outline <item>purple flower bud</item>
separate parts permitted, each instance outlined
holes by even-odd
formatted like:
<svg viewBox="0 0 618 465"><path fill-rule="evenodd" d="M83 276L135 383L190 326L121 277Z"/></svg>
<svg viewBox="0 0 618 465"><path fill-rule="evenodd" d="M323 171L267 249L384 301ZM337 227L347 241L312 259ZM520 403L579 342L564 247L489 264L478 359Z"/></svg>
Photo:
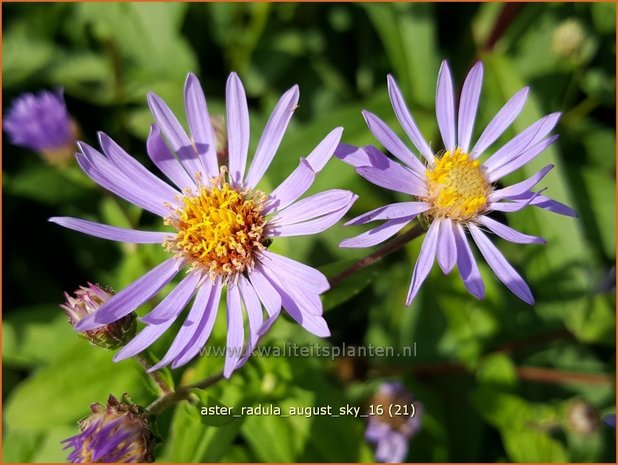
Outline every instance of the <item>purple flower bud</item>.
<svg viewBox="0 0 618 465"><path fill-rule="evenodd" d="M76 297L72 297L67 293L65 293L66 300L65 304L61 305L68 317L69 321L73 327L80 321L87 316L93 313L98 309L114 295L113 291L110 289L105 290L99 286L88 282L88 287L82 286L74 293ZM133 311L130 314L110 324L95 329L79 332L79 335L90 341L93 344L108 349L116 349L125 345L136 334L136 316Z"/></svg>
<svg viewBox="0 0 618 465"><path fill-rule="evenodd" d="M365 433L365 440L376 445L375 459L380 462L395 463L404 461L408 453L410 439L420 430L422 417L422 406L400 382L385 382L380 388L371 401L368 424Z"/></svg>
<svg viewBox="0 0 618 465"><path fill-rule="evenodd" d="M221 164L228 164L228 137L225 118L221 115L213 115L210 119L214 131L215 139L216 150L218 162Z"/></svg>
<svg viewBox="0 0 618 465"><path fill-rule="evenodd" d="M22 94L13 101L11 106L4 116L4 129L8 135L11 143L40 153L47 160L52 163L62 163L69 159L74 153L77 134L77 127L70 117L65 104L62 90L52 91L43 91L37 94L29 93Z"/></svg>
<svg viewBox="0 0 618 465"><path fill-rule="evenodd" d="M65 445L64 449L73 448L67 459L72 463L115 463L154 462L153 452L160 441L159 437L153 432L153 426L151 420L144 409L132 403L125 393L120 401L110 394L106 407L98 403L91 405L92 414L79 422L80 433L62 441Z"/></svg>

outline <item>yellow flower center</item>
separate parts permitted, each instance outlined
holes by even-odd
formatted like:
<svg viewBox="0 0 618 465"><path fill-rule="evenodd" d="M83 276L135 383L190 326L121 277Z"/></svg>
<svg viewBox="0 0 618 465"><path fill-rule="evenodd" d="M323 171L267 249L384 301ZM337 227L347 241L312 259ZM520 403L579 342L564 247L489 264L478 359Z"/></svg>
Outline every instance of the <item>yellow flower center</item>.
<svg viewBox="0 0 618 465"><path fill-rule="evenodd" d="M193 268L198 268L209 273L212 279L218 276L228 277L252 268L254 263L254 253L258 250L262 250L263 230L265 221L262 213L265 195L258 191L239 191L223 181L224 172L220 177L214 179L211 187L200 187L197 195L187 195L182 198L183 205L167 221L177 229L177 236L165 246L190 262Z"/></svg>
<svg viewBox="0 0 618 465"><path fill-rule="evenodd" d="M490 185L478 161L472 159L458 147L454 152L446 151L442 157L436 160L435 167L427 170L428 190L429 194L427 200L433 207L428 213L430 217L447 218L460 222L472 220L487 206L487 201L490 191Z"/></svg>

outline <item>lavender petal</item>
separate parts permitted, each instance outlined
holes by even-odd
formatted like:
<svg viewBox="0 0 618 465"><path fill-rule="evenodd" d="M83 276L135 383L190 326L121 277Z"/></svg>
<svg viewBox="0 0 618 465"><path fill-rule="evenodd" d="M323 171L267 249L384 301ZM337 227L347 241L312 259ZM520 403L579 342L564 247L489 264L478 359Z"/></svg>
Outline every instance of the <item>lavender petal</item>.
<svg viewBox="0 0 618 465"><path fill-rule="evenodd" d="M178 274L181 263L175 258L170 258L151 270L128 286L117 294L112 297L95 312L81 320L74 328L78 331L84 331L94 329L113 322L125 316L147 301L157 293Z"/></svg>
<svg viewBox="0 0 618 465"><path fill-rule="evenodd" d="M206 173L210 177L216 177L219 173L216 149L216 142L204 92L197 77L193 73L189 73L185 82L184 93L185 107L189 126L195 147Z"/></svg>
<svg viewBox="0 0 618 465"><path fill-rule="evenodd" d="M148 325L130 341L119 351L114 355L113 360L114 362L118 362L134 356L151 346L156 340L160 338L163 334L172 324L175 320L171 319L160 324Z"/></svg>
<svg viewBox="0 0 618 465"><path fill-rule="evenodd" d="M305 289L310 292L318 294L326 292L330 287L327 279L321 272L316 269L286 257L265 250L261 252L259 260L262 264L278 273L278 275L283 276L292 283L297 285L301 289Z"/></svg>
<svg viewBox="0 0 618 465"><path fill-rule="evenodd" d="M350 193L349 200L339 209L314 219L298 223L281 225L277 224L272 225L268 224L268 235L274 237L288 237L302 235L307 235L319 233L329 228L339 221L347 212L358 197L354 194Z"/></svg>
<svg viewBox="0 0 618 465"><path fill-rule="evenodd" d="M344 207L349 204L353 194L349 191L338 189L330 189L305 198L295 203L281 211L269 220L269 224L276 225L286 225L293 224L308 220L331 213Z"/></svg>
<svg viewBox="0 0 618 465"><path fill-rule="evenodd" d="M252 188L257 185L270 165L275 154L281 142L294 111L298 105L299 95L299 89L296 84L282 96L273 111L267 123L260 139L251 165L245 181L246 186Z"/></svg>
<svg viewBox="0 0 618 465"><path fill-rule="evenodd" d="M483 78L483 67L482 62L478 61L473 67L468 74L465 81L462 89L461 100L459 107L458 120L458 145L464 152L468 152L470 142L476 116Z"/></svg>
<svg viewBox="0 0 618 465"><path fill-rule="evenodd" d="M348 221L344 225L352 225L365 224L374 221L395 219L405 217L410 217L422 213L432 207L427 202L400 202L380 207L363 214Z"/></svg>
<svg viewBox="0 0 618 465"><path fill-rule="evenodd" d="M162 359L146 371L149 373L153 372L169 364L180 355L182 351L195 337L200 330L200 322L205 312L210 296L213 287L210 281L206 280L199 289L191 309L187 317L183 323L170 347Z"/></svg>
<svg viewBox="0 0 618 465"><path fill-rule="evenodd" d="M475 242L479 248L481 253L498 278L519 298L530 305L534 305L534 299L528 286L518 273L514 269L500 252L477 226L469 224L469 229Z"/></svg>
<svg viewBox="0 0 618 465"><path fill-rule="evenodd" d="M524 202L524 205L530 205L544 209L551 212L566 216L575 217L579 216L573 209L562 203L539 194L539 193L529 191L520 195L510 198L510 200L518 202Z"/></svg>
<svg viewBox="0 0 618 465"><path fill-rule="evenodd" d="M423 165L413 153L408 148L387 124L374 114L363 109L362 114L370 131L379 142L394 156L409 167L416 175L422 178L424 177L425 169Z"/></svg>
<svg viewBox="0 0 618 465"><path fill-rule="evenodd" d="M515 171L531 161L559 138L558 134L547 138L523 152L520 156L516 158L496 169L487 171L489 181L493 183L505 176Z"/></svg>
<svg viewBox="0 0 618 465"><path fill-rule="evenodd" d="M417 261L415 265L411 282L406 301L406 306L410 306L413 300L417 294L422 284L427 277L432 267L436 253L438 239L439 225L439 221L434 221L427 232L420 251Z"/></svg>
<svg viewBox="0 0 618 465"><path fill-rule="evenodd" d="M139 180L141 187L150 192L156 192L159 197L165 199L170 203L174 203L176 196L180 195L180 192L170 186L155 176L136 160L123 150L119 145L103 132L99 132L98 135L100 144L105 154L118 169L121 172L130 179Z"/></svg>
<svg viewBox="0 0 618 465"><path fill-rule="evenodd" d="M390 238L406 226L415 216L407 217L389 220L379 226L354 237L343 240L339 245L341 248L364 248L379 244Z"/></svg>
<svg viewBox="0 0 618 465"><path fill-rule="evenodd" d="M259 299L250 283L244 276L239 276L238 285L242 299L245 305L249 323L249 338L245 352L245 353L236 366L237 369L244 364L249 358L258 342L260 336L259 332L262 326L263 320L262 306Z"/></svg>
<svg viewBox="0 0 618 465"><path fill-rule="evenodd" d="M422 135L417 127L394 78L388 74L387 80L388 84L389 96L396 116L408 136L416 148L425 158L429 163L433 163L434 157L432 150Z"/></svg>
<svg viewBox="0 0 618 465"><path fill-rule="evenodd" d="M230 285L227 290L227 331L226 354L224 369L224 377L229 378L235 369L238 362L241 356L244 342L244 328L240 295L237 285Z"/></svg>
<svg viewBox="0 0 618 465"><path fill-rule="evenodd" d="M249 116L246 97L244 88L237 74L232 72L227 80L226 89L226 98L227 120L226 124L228 132L228 150L230 178L234 185L238 185L242 182L245 172L250 133L249 124Z"/></svg>
<svg viewBox="0 0 618 465"><path fill-rule="evenodd" d="M150 126L150 132L147 141L147 151L150 158L159 169L163 173L182 190L189 188L193 188L196 186L195 182L185 169L183 165L176 159L165 143L160 133L159 127L155 124Z"/></svg>
<svg viewBox="0 0 618 465"><path fill-rule="evenodd" d="M529 126L519 134L506 143L483 163L486 170L494 170L516 158L524 151L544 139L556 125L561 115L560 113L554 113L545 116Z"/></svg>
<svg viewBox="0 0 618 465"><path fill-rule="evenodd" d="M538 183L554 166L553 164L549 164L532 176L523 181L492 192L489 197L489 201L492 202L498 201L504 199L509 199L510 197L520 195L528 191Z"/></svg>
<svg viewBox="0 0 618 465"><path fill-rule="evenodd" d="M449 151L454 151L456 146L456 129L453 85L450 71L447 62L443 60L439 72L436 93L436 113L438 124L443 141L445 149Z"/></svg>
<svg viewBox="0 0 618 465"><path fill-rule="evenodd" d="M76 154L76 159L79 165L82 169L92 180L106 189L131 203L160 216L165 217L169 215L169 210L164 206L168 199L158 196L156 192L148 192L142 189L135 181L128 178L121 172L104 156L85 143L80 143L79 146L82 153Z"/></svg>
<svg viewBox="0 0 618 465"><path fill-rule="evenodd" d="M503 239L513 243L524 244L536 243L539 244L545 244L546 240L541 237L528 235L524 234L486 216L481 216L478 222L485 226L495 234Z"/></svg>
<svg viewBox="0 0 618 465"><path fill-rule="evenodd" d="M258 295L266 310L270 317L279 314L281 307L281 297L270 283L267 278L263 275L259 269L255 268L249 275L249 279L254 289Z"/></svg>
<svg viewBox="0 0 618 465"><path fill-rule="evenodd" d="M457 265L459 273L466 288L469 292L480 300L484 299L485 295L485 287L475 259L465 234L463 227L459 224L455 224L454 232L457 250Z"/></svg>
<svg viewBox="0 0 618 465"><path fill-rule="evenodd" d="M389 160L387 167L383 167L367 166L356 168L357 173L370 182L376 185L393 191L421 197L426 195L427 191L426 186L413 174L398 164Z"/></svg>
<svg viewBox="0 0 618 465"><path fill-rule="evenodd" d="M153 93L149 93L147 98L150 109L159 127L169 142L173 151L177 154L179 158L191 176L197 179L197 174L205 171L190 139L174 114L164 101L160 97Z"/></svg>
<svg viewBox="0 0 618 465"><path fill-rule="evenodd" d="M199 273L192 273L187 276L167 295L165 299L150 312L140 319L145 323L150 324L160 324L170 319L175 319L184 308L186 304L194 293L201 276Z"/></svg>
<svg viewBox="0 0 618 465"><path fill-rule="evenodd" d="M315 179L315 173L311 166L306 159L301 158L300 164L271 194L268 199L267 204L264 210L264 214L283 209L292 203L305 193L311 186Z"/></svg>
<svg viewBox="0 0 618 465"><path fill-rule="evenodd" d="M453 229L453 222L448 218L440 220L440 225L438 235L437 254L436 252L437 261L444 274L450 273L456 264L457 258L457 251Z"/></svg>
<svg viewBox="0 0 618 465"><path fill-rule="evenodd" d="M330 331L326 322L321 316L322 311L322 307L320 299L309 299L310 295L302 293L293 287L284 285L282 281L266 267L261 267L260 270L267 278L279 294L282 300L282 304L287 313L304 328L311 333L320 337L326 337L330 336Z"/></svg>
<svg viewBox="0 0 618 465"><path fill-rule="evenodd" d="M517 92L499 111L487 126L479 138L472 150L470 155L475 158L482 154L506 130L518 116L522 109L527 97L529 89L526 87Z"/></svg>
<svg viewBox="0 0 618 465"><path fill-rule="evenodd" d="M176 368L184 365L194 358L202 348L210 336L217 316L219 304L221 299L221 294L222 288L221 279L217 278L212 284L212 289L207 303L197 329L193 337L185 346L172 363L172 368ZM198 292L198 299L200 298Z"/></svg>
<svg viewBox="0 0 618 465"><path fill-rule="evenodd" d="M167 239L173 237L173 234L165 232L140 231L136 230L117 227L72 217L53 217L47 220L67 228L93 236L115 241L134 243L162 243Z"/></svg>
<svg viewBox="0 0 618 465"><path fill-rule="evenodd" d="M343 127L337 127L330 132L316 147L307 157L307 161L315 172L316 173L320 172L333 155L340 141L343 131Z"/></svg>

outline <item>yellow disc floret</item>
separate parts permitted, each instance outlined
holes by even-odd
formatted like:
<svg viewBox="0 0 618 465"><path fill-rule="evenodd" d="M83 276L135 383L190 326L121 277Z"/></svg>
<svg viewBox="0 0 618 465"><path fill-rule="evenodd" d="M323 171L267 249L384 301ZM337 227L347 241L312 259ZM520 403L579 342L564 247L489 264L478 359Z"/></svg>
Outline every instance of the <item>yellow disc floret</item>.
<svg viewBox="0 0 618 465"><path fill-rule="evenodd" d="M490 185L479 162L471 158L458 147L454 152L448 151L440 158L436 160L434 167L427 170L428 196L427 200L433 207L428 213L431 217L448 218L454 221L463 222L472 220L485 209L490 191Z"/></svg>
<svg viewBox="0 0 618 465"><path fill-rule="evenodd" d="M177 229L177 236L166 244L168 248L184 258L195 268L200 269L210 274L213 279L217 276L228 277L242 272L253 267L255 251L262 250L263 229L265 221L262 212L265 195L258 191L241 191L223 182L223 172L221 177L214 179L210 187L200 187L197 195L187 195L181 198L183 204L167 221Z"/></svg>

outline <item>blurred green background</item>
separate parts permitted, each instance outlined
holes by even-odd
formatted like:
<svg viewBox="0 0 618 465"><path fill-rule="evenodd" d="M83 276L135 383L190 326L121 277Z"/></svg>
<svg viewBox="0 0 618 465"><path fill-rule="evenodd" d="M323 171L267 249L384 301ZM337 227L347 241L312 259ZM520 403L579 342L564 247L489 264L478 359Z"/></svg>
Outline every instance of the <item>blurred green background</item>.
<svg viewBox="0 0 618 465"><path fill-rule="evenodd" d="M523 179L551 161L557 167L543 182L548 195L572 206L581 214L576 220L531 208L508 216L510 226L548 239L548 246L520 246L496 240L501 250L529 281L538 303L532 308L518 301L481 265L488 296L482 303L466 293L456 272L445 278L436 266L411 309L403 305L414 261L421 245L418 240L323 296L332 336L323 342L281 317L263 344L369 344L399 348L416 343L417 356L367 359L255 358L229 380L207 391L220 402L232 406L271 403L281 406L364 405L383 379L400 378L425 407L422 431L411 441L408 461L615 461L615 432L599 420L615 410L615 51L615 4L336 4L113 4L3 4L3 109L21 92L63 87L70 112L82 128L82 138L92 143L101 129L149 167L144 141L152 118L146 106L146 91L156 91L183 119L182 86L188 71L196 72L203 83L211 112L223 114L225 79L235 69L246 86L251 113L252 149L279 95L297 82L302 99L265 182L265 190L281 181L330 129L343 125L345 143L375 144L360 115L362 108L378 114L402 135L387 98L386 74L394 73L427 139L438 140L433 107L438 64L446 57L458 84L478 57L485 62L485 80L475 132L476 136L512 93L528 84L532 90L525 109L501 142L547 113L562 111L558 142L508 181ZM88 413L88 404L127 392L144 406L157 396L142 370L132 359L114 365L110 353L75 337L60 307L64 294L89 280L121 289L166 255L158 245L137 246L109 242L65 230L45 221L52 215L80 216L121 226L158 227L155 219L99 190L75 165L55 169L33 153L10 145L3 137L3 462L65 461L58 441L77 432L76 421ZM184 403L160 416L157 427L164 441L157 454L161 462L268 461L373 461L372 448L363 440L364 419L248 417L221 425L204 422L196 408ZM277 239L272 248L331 273L368 251L338 249L339 240L360 233L364 228L338 225L325 233L305 238ZM350 189L360 195L349 217L400 198L363 180L348 166L334 158L319 176L312 192L335 187ZM224 360L202 358L172 374L177 383L188 383L218 371ZM223 346L226 333L222 312L210 343ZM174 334L169 334L156 344L153 352L162 357ZM583 401L589 414L583 424L572 406ZM572 372L588 375L573 381Z"/></svg>

